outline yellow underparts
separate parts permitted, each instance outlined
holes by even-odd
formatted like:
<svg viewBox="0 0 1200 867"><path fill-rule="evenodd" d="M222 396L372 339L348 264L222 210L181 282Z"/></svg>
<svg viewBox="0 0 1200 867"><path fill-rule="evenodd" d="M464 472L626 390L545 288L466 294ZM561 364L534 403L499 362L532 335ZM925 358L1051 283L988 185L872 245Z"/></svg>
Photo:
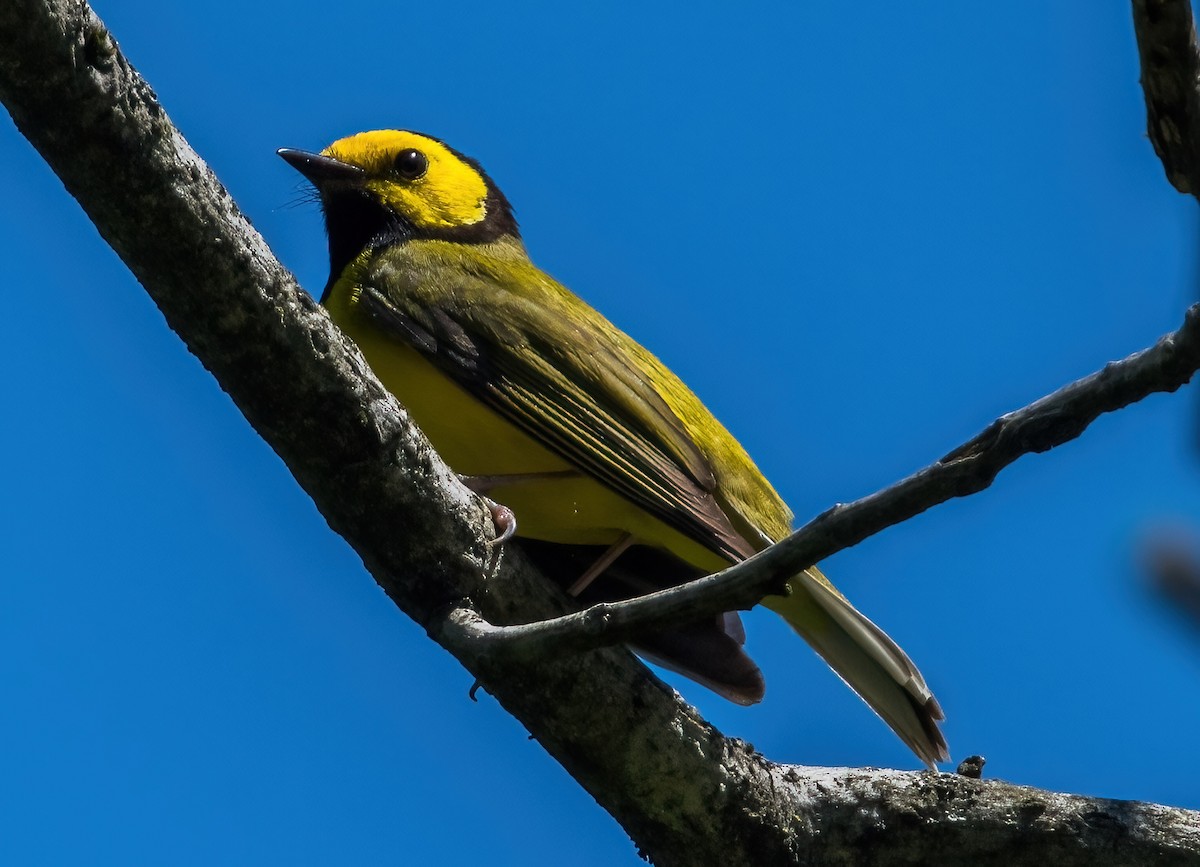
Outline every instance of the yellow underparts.
<svg viewBox="0 0 1200 867"><path fill-rule="evenodd" d="M460 475L497 476L568 471L576 468L464 390L411 347L381 333L355 309L350 287L344 282L336 286L325 303L332 317L359 346L378 378L403 404L447 464ZM630 533L635 543L661 547L704 571L717 571L729 565L726 560L582 472L577 475L501 483L490 489L486 496L511 508L517 518L517 536L570 544L610 545Z"/></svg>

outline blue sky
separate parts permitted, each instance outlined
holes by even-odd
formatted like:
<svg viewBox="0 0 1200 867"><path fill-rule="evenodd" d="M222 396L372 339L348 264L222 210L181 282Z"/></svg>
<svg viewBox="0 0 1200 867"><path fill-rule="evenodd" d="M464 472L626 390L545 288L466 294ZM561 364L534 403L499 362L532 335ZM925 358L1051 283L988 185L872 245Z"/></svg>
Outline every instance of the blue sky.
<svg viewBox="0 0 1200 867"><path fill-rule="evenodd" d="M747 446L801 519L879 488L946 453L996 417L1174 330L1197 289L1196 204L1171 190L1146 138L1132 26L1123 3L875 5L850 18L831 4L582 10L551 4L210 3L205 6L98 0L97 10L182 130L304 286L317 293L327 274L319 212L301 205L297 175L273 154L279 146L315 148L363 128L402 127L431 132L482 161L515 205L533 258L663 357ZM0 125L0 171L9 205L0 210L8 407L0 448L8 457L0 506L1 861L8 863L357 863L636 864L625 834L490 699L468 702L469 675L396 610L162 318L7 118ZM1194 731L1200 716L1200 635L1146 591L1137 556L1145 536L1165 526L1200 527L1196 396L1187 388L1101 420L1076 443L1018 462L986 493L939 507L823 564L840 587L911 652L943 703L953 757L984 753L987 775L1055 789L1200 807ZM775 761L915 768L913 757L780 621L757 611L747 617L752 649L769 678L766 702L747 710L672 680L726 734L747 739Z"/></svg>

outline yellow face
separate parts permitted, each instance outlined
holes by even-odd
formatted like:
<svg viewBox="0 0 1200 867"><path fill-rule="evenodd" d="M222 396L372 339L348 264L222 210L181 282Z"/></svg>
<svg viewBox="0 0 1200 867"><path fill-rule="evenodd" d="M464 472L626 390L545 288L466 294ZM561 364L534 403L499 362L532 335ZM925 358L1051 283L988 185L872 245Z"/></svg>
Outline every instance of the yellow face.
<svg viewBox="0 0 1200 867"><path fill-rule="evenodd" d="M488 185L478 169L438 140L412 132L395 130L380 130L360 133L337 141L322 151L323 155L363 169L367 177L363 186L384 205L404 217L419 230L442 230L467 227L482 223L488 216Z"/></svg>

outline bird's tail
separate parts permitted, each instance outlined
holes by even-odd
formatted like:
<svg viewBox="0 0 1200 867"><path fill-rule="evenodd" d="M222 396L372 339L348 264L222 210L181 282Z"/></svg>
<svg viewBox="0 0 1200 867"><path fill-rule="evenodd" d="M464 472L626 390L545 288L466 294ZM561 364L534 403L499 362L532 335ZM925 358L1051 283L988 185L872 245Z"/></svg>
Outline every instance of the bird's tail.
<svg viewBox="0 0 1200 867"><path fill-rule="evenodd" d="M930 769L935 769L935 763L949 761L948 746L937 724L944 719L943 711L916 666L894 641L846 600L815 566L790 579L788 596L768 596L762 603L783 617L817 652L831 667L896 733Z"/></svg>

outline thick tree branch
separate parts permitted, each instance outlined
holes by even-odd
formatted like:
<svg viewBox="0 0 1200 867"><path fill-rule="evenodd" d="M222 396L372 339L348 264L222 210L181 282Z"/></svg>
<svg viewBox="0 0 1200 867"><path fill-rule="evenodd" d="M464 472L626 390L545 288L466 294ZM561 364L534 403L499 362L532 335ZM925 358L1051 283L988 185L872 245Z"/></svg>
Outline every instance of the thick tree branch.
<svg viewBox="0 0 1200 867"><path fill-rule="evenodd" d="M1180 329L1161 338L1156 344L996 420L981 433L940 460L885 489L851 503L832 508L758 556L701 580L624 602L609 603L540 623L503 627L488 624L468 609L457 608L448 615L446 641L467 651L478 653L518 653L525 658L626 642L651 627L686 623L702 615L752 607L796 572L949 499L973 494L988 488L999 472L1025 454L1043 452L1079 436L1095 419L1158 392L1172 392L1188 382L1200 365L1200 306L1190 308Z"/></svg>
<svg viewBox="0 0 1200 867"><path fill-rule="evenodd" d="M271 255L208 170L179 134L88 7L73 0L8 0L0 6L0 100L162 309L166 318L308 491L333 528L346 537L397 604L422 624L437 624L468 597L490 623L528 622L562 613L566 602L523 564L516 548L484 579L490 521L481 505L459 485L349 344ZM772 765L742 742L725 739L622 650L608 650L519 662L466 656L464 663L659 864L900 863L1004 858L1004 863L1125 864L1136 860L1184 863L1198 848L1196 814L1159 807L1054 794L948 775L823 770Z"/></svg>

